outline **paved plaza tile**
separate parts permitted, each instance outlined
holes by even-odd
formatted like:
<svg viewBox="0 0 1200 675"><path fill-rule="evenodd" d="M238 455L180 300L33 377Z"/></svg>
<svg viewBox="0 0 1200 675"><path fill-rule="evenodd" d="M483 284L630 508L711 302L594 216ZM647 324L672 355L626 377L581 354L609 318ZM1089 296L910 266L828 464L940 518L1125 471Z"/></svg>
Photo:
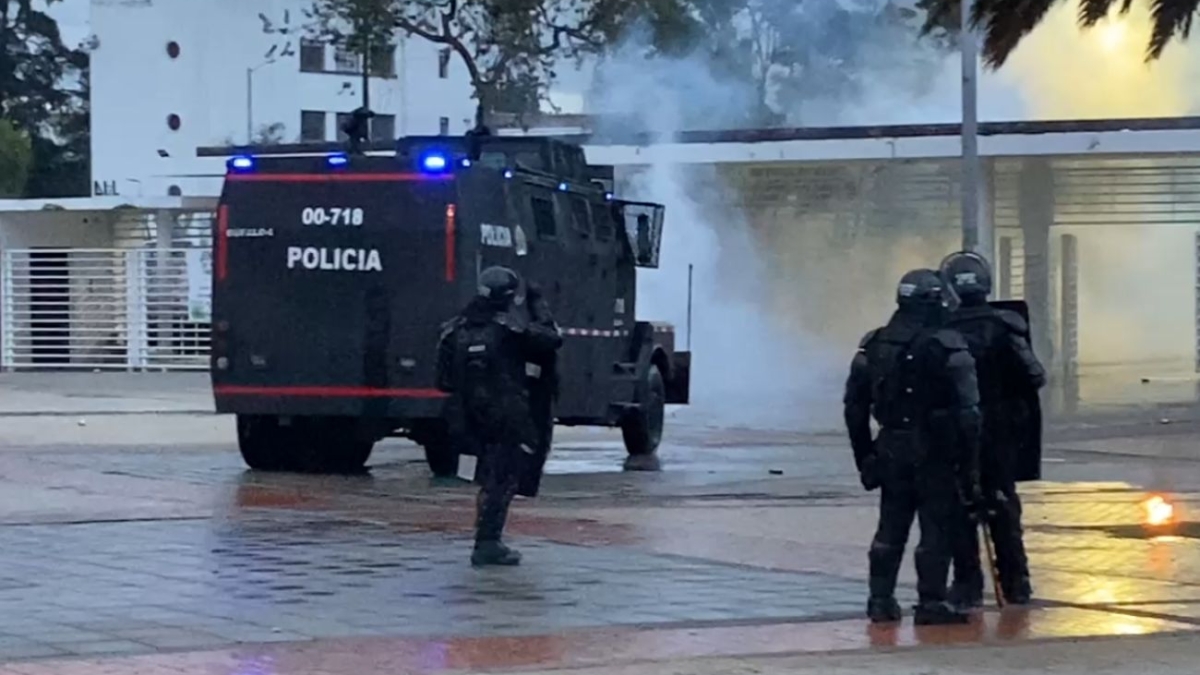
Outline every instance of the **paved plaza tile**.
<svg viewBox="0 0 1200 675"><path fill-rule="evenodd" d="M530 540L520 542L527 564L514 570L474 570L466 563L471 540L458 534L397 531L390 527L289 511L242 515L238 519L83 524L0 528L0 629L0 658L21 656L38 647L68 654L133 653L216 645L225 642L267 642L353 636L514 635L542 634L569 628L773 620L807 621L857 615L862 607L860 582L821 574L785 573L615 548L593 548Z"/></svg>
<svg viewBox="0 0 1200 675"><path fill-rule="evenodd" d="M799 624L787 622L745 626L644 628L562 629L550 634L523 636L468 636L437 638L345 638L284 645L250 645L229 649L94 660L50 659L0 666L0 675L95 675L102 672L126 675L209 675L213 673L270 673L280 675L321 675L371 673L401 674L579 668L707 657L779 655L806 653L855 652L860 650L1000 644L1118 634L1166 634L1190 631L1190 627L1156 619L1124 618L1116 622L1098 612L1074 609L1052 609L1033 611L1011 611L979 617L969 626L914 628L909 625L872 627L859 619Z"/></svg>
<svg viewBox="0 0 1200 675"><path fill-rule="evenodd" d="M526 561L518 569L474 570L468 565L474 489L454 481L432 481L413 448L388 445L375 459L372 475L355 477L271 476L246 472L229 446L52 447L0 454L0 675L265 673L319 675L586 667L704 657L920 648L1194 631L1200 623L1200 541L1187 529L1160 537L1138 530L1149 479L1165 470L1143 458L1113 460L1073 459L1050 465L1048 483L1024 486L1028 545L1041 605L1028 610L990 611L971 626L951 629L870 628L864 618L866 552L877 498L859 490L844 442L790 445L786 434L743 431L704 441L702 433L664 448L668 470L658 474L626 474L601 467L619 464L620 454L605 441L572 440L556 459L540 500L518 500L509 528ZM1176 458L1167 473L1183 519L1200 512L1200 469ZM901 600L906 607L914 600L911 557L902 570Z"/></svg>

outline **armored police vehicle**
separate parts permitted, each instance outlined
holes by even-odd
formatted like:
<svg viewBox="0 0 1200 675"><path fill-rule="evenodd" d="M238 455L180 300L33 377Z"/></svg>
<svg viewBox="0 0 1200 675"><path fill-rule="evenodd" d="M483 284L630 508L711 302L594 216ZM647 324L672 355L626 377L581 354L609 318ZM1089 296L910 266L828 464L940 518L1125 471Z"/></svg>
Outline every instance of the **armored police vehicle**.
<svg viewBox="0 0 1200 675"><path fill-rule="evenodd" d="M690 353L677 350L672 326L636 320L636 267L657 267L663 217L662 205L615 200L611 192L611 167L589 167L580 147L550 138L487 136L402 138L389 153L319 154L290 145L229 157L215 231L211 374L217 412L236 414L240 451L249 467L267 470L345 471L363 467L378 440L405 435L424 447L429 466L436 475L453 475L459 462L443 414L445 395L434 387L436 347L440 325L455 314L476 294L476 275L489 265L506 265L540 286L563 333L556 417L561 425L620 426L629 454L652 454L662 437L665 404L688 403Z"/></svg>

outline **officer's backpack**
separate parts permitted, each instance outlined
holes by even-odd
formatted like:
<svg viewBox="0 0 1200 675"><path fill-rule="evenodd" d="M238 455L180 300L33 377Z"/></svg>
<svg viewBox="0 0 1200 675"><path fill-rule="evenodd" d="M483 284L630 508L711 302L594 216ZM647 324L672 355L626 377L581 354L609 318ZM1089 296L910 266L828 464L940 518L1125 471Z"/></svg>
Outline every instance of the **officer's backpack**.
<svg viewBox="0 0 1200 675"><path fill-rule="evenodd" d="M464 413L470 422L492 426L502 422L503 394L504 384L502 342L506 329L494 321L465 323L456 330L455 347L455 371L461 379L455 386L460 395Z"/></svg>

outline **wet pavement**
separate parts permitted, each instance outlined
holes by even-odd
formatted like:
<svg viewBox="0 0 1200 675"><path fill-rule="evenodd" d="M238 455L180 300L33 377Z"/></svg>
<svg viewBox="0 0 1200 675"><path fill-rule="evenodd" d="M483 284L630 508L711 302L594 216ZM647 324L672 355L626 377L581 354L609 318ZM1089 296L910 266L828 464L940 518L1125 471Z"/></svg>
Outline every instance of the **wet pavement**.
<svg viewBox="0 0 1200 675"><path fill-rule="evenodd" d="M768 672L753 659L839 654L871 673L879 649L923 654L912 672L932 672L951 646L1024 653L1057 640L1190 633L1200 627L1200 525L1200 425L1179 413L1171 425L1146 415L1053 427L1044 482L1025 487L1027 537L1040 605L1028 610L988 611L971 626L948 629L870 628L863 619L866 555L876 505L858 488L845 442L837 435L675 425L670 431L661 473L622 473L619 433L563 429L539 500L518 500L510 526L512 542L526 554L522 567L505 570L474 570L467 564L474 491L464 483L431 481L415 447L390 441L373 458L370 476L333 478L245 472L230 441L227 419L136 414L25 425L0 445L0 673L232 673L329 674L614 668L661 672ZM1165 530L1143 529L1143 501L1151 490L1169 495L1182 522ZM913 601L911 563L905 563L902 602ZM828 673L845 666L819 660Z"/></svg>

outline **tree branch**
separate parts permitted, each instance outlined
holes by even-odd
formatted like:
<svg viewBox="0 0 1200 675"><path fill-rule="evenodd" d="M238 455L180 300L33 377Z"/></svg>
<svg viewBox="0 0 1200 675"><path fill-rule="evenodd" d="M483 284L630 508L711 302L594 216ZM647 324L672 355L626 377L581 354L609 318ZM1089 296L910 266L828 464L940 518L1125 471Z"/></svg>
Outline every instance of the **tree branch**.
<svg viewBox="0 0 1200 675"><path fill-rule="evenodd" d="M482 107L485 87L488 83L483 79L479 66L460 36L454 33L453 24L459 10L459 0L450 0L445 12L440 13L441 34L399 15L395 19L395 26L411 34L431 42L448 46L458 55L467 69L470 80ZM482 117L477 113L477 118Z"/></svg>
<svg viewBox="0 0 1200 675"><path fill-rule="evenodd" d="M424 28L404 17L395 17L395 26L400 29L429 41L441 44L449 44L449 41L443 36Z"/></svg>

